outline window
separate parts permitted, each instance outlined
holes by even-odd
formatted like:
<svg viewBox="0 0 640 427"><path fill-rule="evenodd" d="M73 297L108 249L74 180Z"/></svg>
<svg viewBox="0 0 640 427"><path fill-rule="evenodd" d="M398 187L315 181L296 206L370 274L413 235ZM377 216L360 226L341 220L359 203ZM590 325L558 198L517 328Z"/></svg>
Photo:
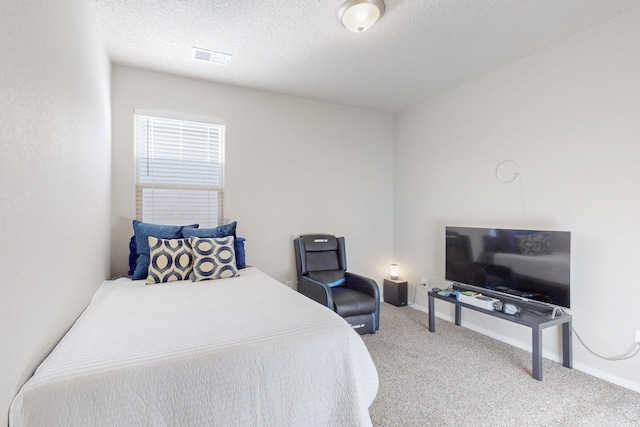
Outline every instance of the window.
<svg viewBox="0 0 640 427"><path fill-rule="evenodd" d="M160 113L138 112L134 115L135 129L136 161L136 218L140 221L159 224L189 224L196 223L203 227L215 227L223 223L224 144L224 124L211 120L185 120Z"/></svg>

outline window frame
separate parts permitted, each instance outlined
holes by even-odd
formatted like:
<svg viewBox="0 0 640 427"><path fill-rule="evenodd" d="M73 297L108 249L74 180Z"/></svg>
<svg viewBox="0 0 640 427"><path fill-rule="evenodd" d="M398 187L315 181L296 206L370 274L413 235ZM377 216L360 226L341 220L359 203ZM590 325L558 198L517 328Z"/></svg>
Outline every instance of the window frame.
<svg viewBox="0 0 640 427"><path fill-rule="evenodd" d="M224 121L216 118L194 116L176 113L136 109L134 115L135 218L144 222L159 224L185 224L197 223L206 228L212 228L223 224L224 211L225 157L225 137L226 125ZM191 209L185 207L185 203L199 207ZM163 154L148 154L155 151ZM146 124L146 128L141 128L141 124ZM202 129L210 129L205 133ZM150 123L155 127L149 128Z"/></svg>

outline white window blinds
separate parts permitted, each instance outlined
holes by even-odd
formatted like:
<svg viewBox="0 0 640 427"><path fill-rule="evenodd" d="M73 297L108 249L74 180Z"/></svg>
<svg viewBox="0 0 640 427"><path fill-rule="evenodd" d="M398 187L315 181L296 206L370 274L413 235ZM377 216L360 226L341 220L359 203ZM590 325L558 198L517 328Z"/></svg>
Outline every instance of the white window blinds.
<svg viewBox="0 0 640 427"><path fill-rule="evenodd" d="M202 121L190 121L137 112L134 116L135 126L136 166L136 218L141 221L158 224L170 224L179 225L196 223L203 227L216 227L223 222L224 146L224 124Z"/></svg>

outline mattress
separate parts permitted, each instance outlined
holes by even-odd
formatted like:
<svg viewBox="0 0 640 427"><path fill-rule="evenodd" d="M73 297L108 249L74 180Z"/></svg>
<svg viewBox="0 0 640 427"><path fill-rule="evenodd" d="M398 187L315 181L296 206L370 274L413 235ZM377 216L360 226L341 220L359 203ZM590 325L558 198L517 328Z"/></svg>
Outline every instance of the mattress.
<svg viewBox="0 0 640 427"><path fill-rule="evenodd" d="M180 282L152 285L123 278L103 283L82 315L18 393L10 408L10 425L15 427L48 425L85 426L154 426L158 425L221 426L284 426L371 425L368 409L378 390L377 371L360 336L337 314L283 285L254 267L242 269L239 277L202 282Z"/></svg>

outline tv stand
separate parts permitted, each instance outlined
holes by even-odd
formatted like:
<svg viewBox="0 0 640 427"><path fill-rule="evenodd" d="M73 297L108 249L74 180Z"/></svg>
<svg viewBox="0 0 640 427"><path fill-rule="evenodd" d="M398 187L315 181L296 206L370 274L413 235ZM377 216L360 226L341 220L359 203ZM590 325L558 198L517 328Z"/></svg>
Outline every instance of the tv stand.
<svg viewBox="0 0 640 427"><path fill-rule="evenodd" d="M437 299L451 303L455 305L455 324L461 327L461 316L462 308L466 308L508 321L532 328L532 377L538 381L542 381L542 330L550 327L560 325L562 326L562 338L563 366L567 368L572 368L572 316L561 312L559 314L555 308L550 316L545 314L525 309L518 315L510 315L496 311L482 308L459 301L454 296L443 296L429 290L428 297L429 331L435 333L435 299Z"/></svg>

